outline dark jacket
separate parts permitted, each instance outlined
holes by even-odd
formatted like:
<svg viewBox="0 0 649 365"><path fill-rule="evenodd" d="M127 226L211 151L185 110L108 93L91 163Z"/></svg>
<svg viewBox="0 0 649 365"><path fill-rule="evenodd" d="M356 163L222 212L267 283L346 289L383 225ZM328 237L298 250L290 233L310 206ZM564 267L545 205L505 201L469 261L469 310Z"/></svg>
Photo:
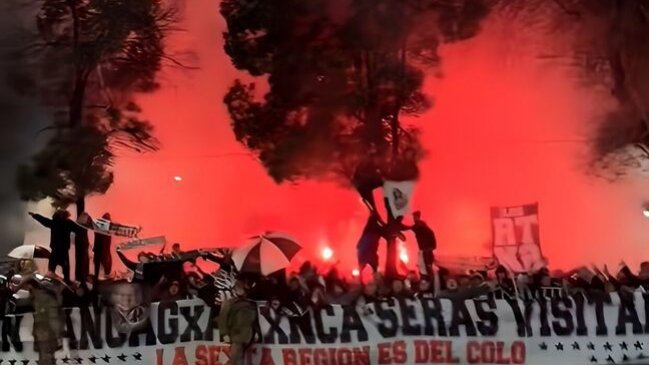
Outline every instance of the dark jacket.
<svg viewBox="0 0 649 365"><path fill-rule="evenodd" d="M420 221L414 223L411 229L415 234L419 249L423 251L424 250L436 250L436 239L435 235L433 231L425 222L420 220Z"/></svg>
<svg viewBox="0 0 649 365"><path fill-rule="evenodd" d="M76 280L80 281L84 283L89 273L89 240L87 230L83 229L75 233L75 274Z"/></svg>
<svg viewBox="0 0 649 365"><path fill-rule="evenodd" d="M110 235L106 235L98 233L94 233L94 245L93 250L95 253L99 253L101 254L106 253L110 254L110 250L112 238Z"/></svg>
<svg viewBox="0 0 649 365"><path fill-rule="evenodd" d="M232 343L239 343L248 344L253 340L254 326L257 316L257 309L255 303L246 299L240 298L233 298L224 302L219 313L218 326L221 336L229 336Z"/></svg>
<svg viewBox="0 0 649 365"><path fill-rule="evenodd" d="M70 248L70 237L71 233L83 234L87 231L69 219L64 219L58 218L50 219L38 214L33 214L32 217L42 225L50 229L50 245L52 252L63 253L67 253Z"/></svg>

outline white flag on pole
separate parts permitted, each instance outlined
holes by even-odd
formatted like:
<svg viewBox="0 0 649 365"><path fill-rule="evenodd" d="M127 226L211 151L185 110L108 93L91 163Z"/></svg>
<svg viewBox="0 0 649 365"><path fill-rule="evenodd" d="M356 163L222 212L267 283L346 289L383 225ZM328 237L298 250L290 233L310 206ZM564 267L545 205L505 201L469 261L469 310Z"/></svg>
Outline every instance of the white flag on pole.
<svg viewBox="0 0 649 365"><path fill-rule="evenodd" d="M415 185L415 181L385 181L383 188L384 195L388 200L390 209L395 217L404 216L409 213L411 207L411 203Z"/></svg>

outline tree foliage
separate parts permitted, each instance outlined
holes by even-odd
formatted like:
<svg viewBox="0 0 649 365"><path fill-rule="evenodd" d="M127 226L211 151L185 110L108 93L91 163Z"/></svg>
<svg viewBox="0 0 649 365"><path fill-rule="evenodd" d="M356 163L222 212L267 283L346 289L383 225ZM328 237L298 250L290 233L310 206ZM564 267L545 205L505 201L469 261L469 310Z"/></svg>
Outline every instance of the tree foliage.
<svg viewBox="0 0 649 365"><path fill-rule="evenodd" d="M323 179L332 178L349 182L360 164L379 165L385 176L396 174L403 178L414 178L417 174L416 163L423 155L416 128L401 121L401 116L418 116L433 104L422 90L425 72L440 65L438 49L441 44L471 38L478 32L480 22L487 13L487 7L479 0L436 1L432 0L315 0L309 1L287 0L224 0L221 4L221 13L226 20L225 49L235 67L267 82L262 86L237 80L224 98L237 140L256 153L270 175L278 182L310 178ZM258 97L261 90L266 91L262 99ZM397 166L408 168L395 171Z"/></svg>
<svg viewBox="0 0 649 365"><path fill-rule="evenodd" d="M649 153L637 153L649 146L649 1L643 0L496 0L496 11L522 21L527 27L546 34L553 44L546 44L543 56L559 60L568 60L567 64L578 71L579 81L590 88L604 88L615 100L616 106L598 125L592 146L592 162L598 174L618 176L638 169L645 165L638 160L643 154L645 159L649 158Z"/></svg>
<svg viewBox="0 0 649 365"><path fill-rule="evenodd" d="M52 197L57 205L64 206L77 201L82 211L84 198L90 194L106 192L113 180L113 166L116 148L124 147L141 152L156 150L158 144L152 133L152 125L140 117L140 109L133 100L134 93L155 91L158 87L156 77L166 59L174 61L167 53L165 39L169 31L174 30L177 19L175 9L158 0L39 0L35 14L37 31L20 53L24 61L22 69L12 70L14 89L27 93L37 93L45 105L52 111L53 123L47 130L52 136L44 148L19 169L18 183L23 198L29 200Z"/></svg>

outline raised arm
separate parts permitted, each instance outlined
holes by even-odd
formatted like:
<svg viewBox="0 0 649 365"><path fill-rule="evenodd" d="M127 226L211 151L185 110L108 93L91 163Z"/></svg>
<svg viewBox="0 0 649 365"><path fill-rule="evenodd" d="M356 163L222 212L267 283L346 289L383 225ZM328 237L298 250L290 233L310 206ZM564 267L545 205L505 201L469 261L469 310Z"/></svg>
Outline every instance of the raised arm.
<svg viewBox="0 0 649 365"><path fill-rule="evenodd" d="M51 228L52 224L52 220L43 216L42 215L31 212L30 211L29 215L38 222L42 225L48 228Z"/></svg>

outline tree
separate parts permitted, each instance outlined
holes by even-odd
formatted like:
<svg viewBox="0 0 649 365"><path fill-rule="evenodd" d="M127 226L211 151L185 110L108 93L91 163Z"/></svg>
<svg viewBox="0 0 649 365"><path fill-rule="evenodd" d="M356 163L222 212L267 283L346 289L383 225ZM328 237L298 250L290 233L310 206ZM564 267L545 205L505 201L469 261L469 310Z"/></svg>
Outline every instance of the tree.
<svg viewBox="0 0 649 365"><path fill-rule="evenodd" d="M357 188L386 179L414 179L418 176L417 163L423 155L417 128L402 122L402 116L418 116L432 105L422 90L425 72L440 65L439 44L469 39L478 32L480 22L488 12L481 0L457 0L447 1L425 0L308 0L223 0L220 11L227 23L227 31L224 35L226 52L236 67L257 78L266 78L268 91L262 99L257 99L255 82L247 84L237 79L224 98L237 140L256 153L272 178L278 182L306 179L333 179ZM388 262L396 262L396 249L391 249Z"/></svg>
<svg viewBox="0 0 649 365"><path fill-rule="evenodd" d="M605 118L597 129L592 146L592 163L597 173L612 173L613 178L643 168L649 161L649 108L649 11L649 2L632 0L496 0L498 12L522 20L528 29L532 27L553 37L554 44L546 46L544 57L556 60L567 60L570 66L577 69L580 81L590 88L604 88L614 99L617 105Z"/></svg>
<svg viewBox="0 0 649 365"><path fill-rule="evenodd" d="M124 147L140 152L157 150L158 143L152 133L152 125L140 117L140 109L133 99L134 93L155 91L158 87L156 77L165 61L177 62L166 52L165 39L168 33L174 30L177 19L175 8L157 0L39 0L36 11L37 31L33 39L21 52L25 67L14 71L13 84L16 89L26 93L37 92L46 106L52 111L53 123L44 132L53 133L46 146L18 170L18 184L23 200L36 200L49 196L58 207L76 203L78 215L85 210L85 198L92 194L104 194L113 182L113 166L116 148Z"/></svg>
<svg viewBox="0 0 649 365"><path fill-rule="evenodd" d="M643 165L637 161L631 146L638 145L644 150L643 159L648 159L647 146L649 142L649 37L649 2L628 0L607 0L587 1L583 0L568 5L579 36L576 48L580 65L590 79L606 85L617 102L617 108L609 113L599 128L595 137L594 149L597 166L610 170L616 174L629 172L629 168L634 169Z"/></svg>

